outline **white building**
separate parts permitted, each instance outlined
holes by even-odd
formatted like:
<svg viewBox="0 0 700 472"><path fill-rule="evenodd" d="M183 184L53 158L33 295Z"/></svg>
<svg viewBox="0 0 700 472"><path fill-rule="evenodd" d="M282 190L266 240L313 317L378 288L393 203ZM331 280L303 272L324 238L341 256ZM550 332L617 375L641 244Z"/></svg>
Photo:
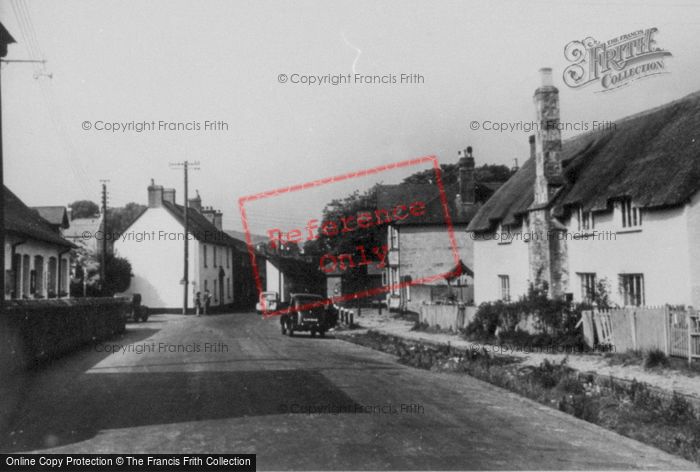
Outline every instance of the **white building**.
<svg viewBox="0 0 700 472"><path fill-rule="evenodd" d="M529 285L546 282L553 296L567 296L577 301L590 301L603 280L612 302L621 305L649 305L676 304L700 306L700 151L700 92L674 102L618 121L611 127L577 136L562 143L557 126L546 127L546 121L559 123L558 91L551 83L550 71L544 70L542 86L535 92L536 116L541 128L531 142L531 158L481 209L468 227L474 238L475 299L477 303L498 299L516 299L527 292Z"/></svg>
<svg viewBox="0 0 700 472"><path fill-rule="evenodd" d="M424 209L422 215L391 221L387 226L387 237L388 257L382 280L382 286L392 286L386 297L389 308L394 309L418 311L423 302L452 299L469 304L473 304L473 241L466 232L467 226L479 208L503 182L477 182L472 148L468 148L458 154L460 158L457 164L457 181L444 186L447 210L450 216L451 228L448 224L438 186L433 183L406 183L380 186L377 193L377 208L392 208L399 204L408 205L414 202L422 202ZM450 236L454 236L454 247Z"/></svg>
<svg viewBox="0 0 700 472"><path fill-rule="evenodd" d="M184 237L184 207L175 203L175 189L166 189L151 182L148 191L148 207L124 232L114 244L115 253L131 262L134 277L126 295L137 293L142 294L142 303L153 308L177 309L182 307L183 297ZM199 194L195 199L190 199L188 207L189 236L188 249L189 253L188 276L190 284L188 291L188 307L193 307L194 293L210 291L212 306L232 305L240 295L236 289L239 280L251 274L241 272L240 257L248 257L235 248L241 245L221 229L222 213L211 208L202 208Z"/></svg>
<svg viewBox="0 0 700 472"><path fill-rule="evenodd" d="M6 186L4 190L5 232L4 239L5 261L5 299L41 299L63 297L68 297L70 288L70 250L76 246L61 236L60 229L64 224L64 217L59 218L60 224L54 225L43 219L37 210L30 209L13 193Z"/></svg>

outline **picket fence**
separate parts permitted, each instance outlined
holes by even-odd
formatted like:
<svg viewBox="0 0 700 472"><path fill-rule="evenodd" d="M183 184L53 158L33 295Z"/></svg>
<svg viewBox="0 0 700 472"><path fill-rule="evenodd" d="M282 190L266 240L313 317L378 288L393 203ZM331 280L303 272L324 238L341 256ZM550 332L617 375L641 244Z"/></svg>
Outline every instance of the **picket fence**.
<svg viewBox="0 0 700 472"><path fill-rule="evenodd" d="M648 350L657 349L663 351L666 355L687 358L689 363L696 359L700 359L700 314L691 307L658 306L660 307L630 307L584 311L581 320L586 341L590 346L605 345L613 347L617 353L631 350Z"/></svg>

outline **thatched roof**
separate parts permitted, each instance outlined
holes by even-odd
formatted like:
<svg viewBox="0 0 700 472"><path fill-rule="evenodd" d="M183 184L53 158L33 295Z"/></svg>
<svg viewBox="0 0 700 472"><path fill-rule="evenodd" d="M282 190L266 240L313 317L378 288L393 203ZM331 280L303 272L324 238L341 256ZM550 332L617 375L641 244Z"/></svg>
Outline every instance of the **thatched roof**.
<svg viewBox="0 0 700 472"><path fill-rule="evenodd" d="M700 91L676 101L617 121L614 130L585 133L564 141L562 147L562 162L567 182L550 203L554 216L564 217L572 207L581 205L585 210L602 211L610 209L613 200L628 197L639 207L653 209L684 205L700 188ZM528 159L520 170L500 188L475 216L467 230L477 232L491 231L498 223L513 224L519 221L533 201L535 170L534 159Z"/></svg>

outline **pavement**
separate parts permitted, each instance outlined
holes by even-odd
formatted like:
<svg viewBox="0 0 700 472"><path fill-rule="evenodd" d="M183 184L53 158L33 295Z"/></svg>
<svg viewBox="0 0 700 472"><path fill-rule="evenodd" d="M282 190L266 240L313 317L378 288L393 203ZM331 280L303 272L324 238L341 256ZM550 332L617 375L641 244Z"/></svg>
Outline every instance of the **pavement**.
<svg viewBox="0 0 700 472"><path fill-rule="evenodd" d="M505 355L518 358L522 365L539 366L545 359L555 363L561 363L565 358L568 366L581 372L593 372L599 375L630 381L637 380L669 393L676 392L686 395L696 405L700 405L700 376L692 372L664 368L646 369L640 365L619 364L611 365L601 353L593 354L544 352L526 352L533 350L528 346L505 345L501 346L471 342L455 333L443 332L413 331L414 323L391 314L384 310L380 315L376 309L363 309L360 316L355 316L355 321L362 329L374 331L424 343L450 345L457 348L479 350L483 348L494 355Z"/></svg>
<svg viewBox="0 0 700 472"><path fill-rule="evenodd" d="M177 315L153 315L147 323L131 324L123 337L78 351L29 374L0 382L0 451L5 452L92 453L256 453L259 470L570 469L698 469L696 465L465 375L420 370L398 364L395 357L333 337L281 336L277 319L264 319L251 312L196 318Z"/></svg>

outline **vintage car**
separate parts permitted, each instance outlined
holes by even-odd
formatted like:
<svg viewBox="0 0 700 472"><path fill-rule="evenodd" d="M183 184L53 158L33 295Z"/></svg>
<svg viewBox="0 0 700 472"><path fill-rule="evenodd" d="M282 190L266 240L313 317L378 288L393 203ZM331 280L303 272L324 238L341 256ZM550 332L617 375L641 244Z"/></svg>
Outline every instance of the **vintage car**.
<svg viewBox="0 0 700 472"><path fill-rule="evenodd" d="M258 303L256 305L256 309L257 313L262 314L265 312L272 312L277 311L280 307L279 293L272 291L261 292L260 294Z"/></svg>
<svg viewBox="0 0 700 472"><path fill-rule="evenodd" d="M309 331L312 337L317 333L323 337L328 330L337 324L337 314L332 304L325 298L321 296L304 293L302 294L291 294L288 311L280 316L281 330L283 335L287 334L292 337L296 331Z"/></svg>

